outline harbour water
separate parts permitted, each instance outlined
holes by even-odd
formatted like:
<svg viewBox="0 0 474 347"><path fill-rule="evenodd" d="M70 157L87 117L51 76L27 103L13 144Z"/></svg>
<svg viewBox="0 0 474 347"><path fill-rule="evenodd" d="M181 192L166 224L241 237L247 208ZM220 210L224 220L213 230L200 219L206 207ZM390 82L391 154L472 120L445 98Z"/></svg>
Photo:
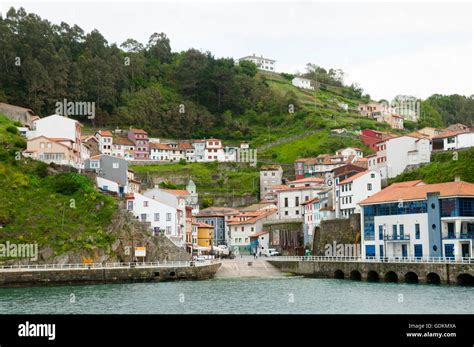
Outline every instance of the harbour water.
<svg viewBox="0 0 474 347"><path fill-rule="evenodd" d="M358 282L347 280L303 278L301 277L277 277L273 278L218 278L202 281L181 281L154 283L141 283L15 288L0 288L0 314L173 314L277 314L282 313L299 314L474 314L474 288L470 287Z"/></svg>

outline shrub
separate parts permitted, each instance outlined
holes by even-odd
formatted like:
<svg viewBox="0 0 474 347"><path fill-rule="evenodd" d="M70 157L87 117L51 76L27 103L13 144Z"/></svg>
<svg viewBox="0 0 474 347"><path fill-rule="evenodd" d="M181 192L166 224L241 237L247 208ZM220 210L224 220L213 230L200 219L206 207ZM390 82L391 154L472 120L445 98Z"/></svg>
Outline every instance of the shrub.
<svg viewBox="0 0 474 347"><path fill-rule="evenodd" d="M7 132L17 135L19 135L19 132L17 127L10 125L12 126L8 126L6 129Z"/></svg>

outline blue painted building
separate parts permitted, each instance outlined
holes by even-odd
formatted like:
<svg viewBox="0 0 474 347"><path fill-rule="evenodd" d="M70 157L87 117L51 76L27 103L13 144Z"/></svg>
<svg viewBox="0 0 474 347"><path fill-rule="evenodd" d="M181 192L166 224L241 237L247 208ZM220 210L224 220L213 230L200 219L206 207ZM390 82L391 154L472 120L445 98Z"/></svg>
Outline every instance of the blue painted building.
<svg viewBox="0 0 474 347"><path fill-rule="evenodd" d="M411 181L391 185L378 193L364 200L359 204L362 208L361 218L362 234L362 255L366 257L413 258L441 257L448 258L474 258L474 184L460 181L435 184L427 184L421 181Z"/></svg>
<svg viewBox="0 0 474 347"><path fill-rule="evenodd" d="M196 217L196 221L212 225L214 228L214 245L229 245L229 240L227 226L226 221L240 213L237 209L225 207L210 207L200 211L200 212Z"/></svg>

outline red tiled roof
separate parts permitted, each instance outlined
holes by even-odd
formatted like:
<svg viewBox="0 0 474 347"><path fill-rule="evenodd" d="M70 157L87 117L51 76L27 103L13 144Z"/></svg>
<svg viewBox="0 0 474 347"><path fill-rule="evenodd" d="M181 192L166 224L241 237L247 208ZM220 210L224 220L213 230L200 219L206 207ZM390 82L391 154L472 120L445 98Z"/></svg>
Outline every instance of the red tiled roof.
<svg viewBox="0 0 474 347"><path fill-rule="evenodd" d="M290 181L289 184L307 183L313 182L318 183L324 183L324 179L323 178L313 177L306 177L308 178L297 179L299 180Z"/></svg>
<svg viewBox="0 0 474 347"><path fill-rule="evenodd" d="M175 195L184 196L188 196L189 194L190 193L186 190L176 189L163 189L166 191Z"/></svg>
<svg viewBox="0 0 474 347"><path fill-rule="evenodd" d="M28 111L32 113L34 113L31 109L18 106L5 103L0 103L0 107L3 108L18 109L24 111Z"/></svg>
<svg viewBox="0 0 474 347"><path fill-rule="evenodd" d="M416 200L421 200L426 199L427 193L434 192L440 192L440 197L463 196L474 196L474 184L462 181L456 182L450 182L434 184L419 184L421 181L412 181L410 182L406 182L399 184L393 184L379 192L364 200L359 204L370 204L388 202Z"/></svg>
<svg viewBox="0 0 474 347"><path fill-rule="evenodd" d="M137 129L131 128L130 131L134 133L147 134L148 134L145 130L141 129Z"/></svg>
<svg viewBox="0 0 474 347"><path fill-rule="evenodd" d="M108 130L99 130L97 131L101 136L106 137L111 137L114 135Z"/></svg>
<svg viewBox="0 0 474 347"><path fill-rule="evenodd" d="M122 137L118 137L113 139L113 144L116 145L123 145L134 146L133 142L130 139Z"/></svg>
<svg viewBox="0 0 474 347"><path fill-rule="evenodd" d="M51 140L57 142L62 142L66 141L70 142L74 142L73 140L66 138L48 138Z"/></svg>
<svg viewBox="0 0 474 347"><path fill-rule="evenodd" d="M301 204L301 205L305 205L315 202L319 201L321 200L317 197L316 197L314 198L313 198L309 200L302 203Z"/></svg>
<svg viewBox="0 0 474 347"><path fill-rule="evenodd" d="M160 143L150 143L149 146L152 149L169 150L171 149L168 144Z"/></svg>
<svg viewBox="0 0 474 347"><path fill-rule="evenodd" d="M437 139L441 138L452 137L460 134L467 133L470 131L463 130L455 131L447 130L438 135L433 137L433 139Z"/></svg>
<svg viewBox="0 0 474 347"><path fill-rule="evenodd" d="M214 228L214 226L201 222L195 222L197 223L192 223L198 226L199 227L210 228Z"/></svg>
<svg viewBox="0 0 474 347"><path fill-rule="evenodd" d="M276 207L275 209L268 209L259 211L244 213L240 214L233 218L228 220L227 225L231 225L252 224L261 219L277 212L277 211ZM245 220L240 220L241 217L249 217Z"/></svg>
<svg viewBox="0 0 474 347"><path fill-rule="evenodd" d="M338 184L346 184L351 182L358 178L359 178L370 172L371 171L363 171L347 178Z"/></svg>

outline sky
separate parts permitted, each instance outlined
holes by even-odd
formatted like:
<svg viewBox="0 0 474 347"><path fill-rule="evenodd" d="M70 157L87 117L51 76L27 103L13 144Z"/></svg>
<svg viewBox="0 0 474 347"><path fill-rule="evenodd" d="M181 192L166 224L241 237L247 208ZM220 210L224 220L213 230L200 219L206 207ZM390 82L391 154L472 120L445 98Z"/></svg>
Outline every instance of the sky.
<svg viewBox="0 0 474 347"><path fill-rule="evenodd" d="M61 21L78 25L87 32L97 28L109 42L120 44L128 38L133 38L145 44L153 32L164 32L170 39L173 52L194 48L212 52L214 56L239 58L253 53L276 60L276 71L292 73L304 72L307 62L327 68L336 68L344 70L346 83L357 82L374 100L391 99L398 94L411 95L421 98L426 98L434 93L474 95L474 6L471 1L459 2L396 2L309 2L233 1L113 2L70 1L54 2L0 0L0 9L4 14L10 6L25 8L58 25Z"/></svg>

